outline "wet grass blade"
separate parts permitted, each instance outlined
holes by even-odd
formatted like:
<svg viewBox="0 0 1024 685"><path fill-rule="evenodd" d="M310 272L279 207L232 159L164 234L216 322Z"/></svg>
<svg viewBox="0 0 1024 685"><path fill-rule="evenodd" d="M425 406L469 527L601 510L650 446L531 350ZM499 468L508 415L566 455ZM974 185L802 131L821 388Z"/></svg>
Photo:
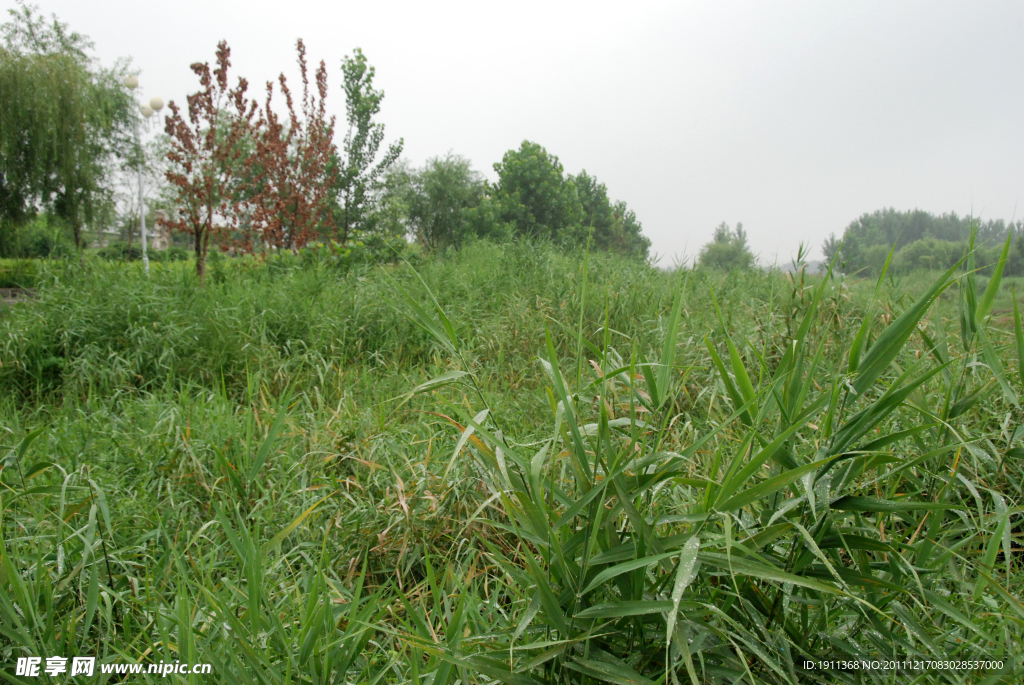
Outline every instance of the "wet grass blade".
<svg viewBox="0 0 1024 685"><path fill-rule="evenodd" d="M978 304L975 318L979 323L984 322L992 310L995 300L997 296L1008 257L1013 233L1011 230L1008 234L992 275L986 288Z"/></svg>
<svg viewBox="0 0 1024 685"><path fill-rule="evenodd" d="M861 356L865 348L870 329L873 323L876 304L881 294L883 284L896 248L895 242L888 255L877 280L872 298L860 327L851 345L848 357L848 373L853 374L858 370Z"/></svg>
<svg viewBox="0 0 1024 685"><path fill-rule="evenodd" d="M665 332L665 337L661 357L661 363L656 373L657 382L652 398L659 397L654 402L655 406L660 407L668 398L675 365L678 331L682 312L683 292L683 275L681 270L677 279L676 292L672 309Z"/></svg>
<svg viewBox="0 0 1024 685"><path fill-rule="evenodd" d="M891 323L873 344L861 361L858 372L851 385L858 394L863 394L878 378L899 354L936 297L952 283L951 278L961 262L957 262L938 279L911 307Z"/></svg>
<svg viewBox="0 0 1024 685"><path fill-rule="evenodd" d="M831 508L840 511L883 513L891 513L907 511L930 510L963 509L961 505L946 503L894 500L886 500L849 495L837 500L831 504Z"/></svg>
<svg viewBox="0 0 1024 685"><path fill-rule="evenodd" d="M261 445L255 457L247 474L247 480L250 484L254 481L262 468L272 449L274 442L282 428L287 415L287 411L289 399L287 393L279 403L277 410L277 415Z"/></svg>
<svg viewBox="0 0 1024 685"><path fill-rule="evenodd" d="M1016 393L1009 384L999 356L993 347L986 333L982 327L977 330L977 336L982 348L984 358L1008 401L1016 407L1019 407L1019 401Z"/></svg>
<svg viewBox="0 0 1024 685"><path fill-rule="evenodd" d="M1024 325L1023 327L1017 299L1015 293L1015 289L1010 290L1012 294L1014 313L1014 327L1018 368L1018 378L1023 385L1024 383Z"/></svg>

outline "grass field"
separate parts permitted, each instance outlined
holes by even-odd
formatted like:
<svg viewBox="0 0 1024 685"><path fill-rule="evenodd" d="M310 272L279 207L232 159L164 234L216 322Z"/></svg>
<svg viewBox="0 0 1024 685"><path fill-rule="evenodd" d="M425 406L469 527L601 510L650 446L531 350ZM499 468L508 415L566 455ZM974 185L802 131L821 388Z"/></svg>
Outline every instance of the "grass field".
<svg viewBox="0 0 1024 685"><path fill-rule="evenodd" d="M338 271L325 262L227 260L212 264L207 285L199 286L186 263L155 264L148 281L136 263L38 264L36 300L0 310L0 535L0 676L13 683L17 656L92 655L105 662L210 662L213 676L140 674L127 680L236 683L872 683L1012 683L1024 680L1021 534L1024 335L1005 281L975 282L969 262L954 272L880 283L773 273L664 272L621 258L481 242L441 260ZM808 669L803 659L995 660L1001 667L907 671ZM72 682L115 682L126 676L104 675Z"/></svg>

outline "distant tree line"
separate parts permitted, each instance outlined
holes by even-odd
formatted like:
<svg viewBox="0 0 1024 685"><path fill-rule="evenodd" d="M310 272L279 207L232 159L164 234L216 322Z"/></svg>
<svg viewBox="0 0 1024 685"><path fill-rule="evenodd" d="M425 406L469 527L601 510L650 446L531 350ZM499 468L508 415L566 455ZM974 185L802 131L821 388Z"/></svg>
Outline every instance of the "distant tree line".
<svg viewBox="0 0 1024 685"><path fill-rule="evenodd" d="M375 70L358 48L340 64L347 116L341 123L327 114L328 76L324 61L311 71L302 40L296 43L301 88L294 91L284 75L266 85L262 103L250 95L248 80L230 76L231 52L226 42L219 43L213 64L200 61L191 65L200 85L183 106L171 101L157 155L144 156L133 135L140 114L121 80L128 72L126 62L104 71L87 53L92 44L55 19L45 23L33 7L20 3L3 29L0 59L0 256L50 250L54 231L67 228L78 251L84 248L83 229L118 224L118 207L128 228L125 254L131 254L132 226L138 222L138 203L115 187L132 184L131 177L146 158L147 177L162 186L158 193L163 225L188 238L202 280L210 245L242 254L300 250L314 243L345 253L370 246L379 257L403 250L411 238L428 251L453 249L474 238L506 239L525 237L567 246L586 245L646 259L650 245L634 212L621 201L611 201L606 186L585 171L567 175L558 159L536 143L525 141L493 166L498 179L490 184L463 158L453 154L432 158L420 169L402 161L403 139L385 145L385 126L377 120L385 93L374 86Z"/></svg>
<svg viewBox="0 0 1024 685"><path fill-rule="evenodd" d="M829 264L837 257L836 270L844 273L876 276L881 270L891 250L895 246L889 272L896 275L922 270L947 270L964 255L969 243L972 227L975 231L975 263L983 274L991 271L997 261L1007 237L1014 234L1004 274L1009 275L1024 275L1024 240L1017 239L1024 231L1024 221L1009 223L1002 220L980 220L951 213L936 215L922 210L900 211L890 208L863 215L848 225L841 237L832 234L823 244L822 251ZM724 270L741 270L753 268L757 260L750 249L742 222L733 227L723 222L714 231L712 239L702 247L696 262L702 267Z"/></svg>
<svg viewBox="0 0 1024 685"><path fill-rule="evenodd" d="M504 240L520 237L544 240L563 246L585 246L646 258L650 244L633 212L622 202L611 202L606 187L584 171L575 176L565 174L559 159L534 142L525 141L494 166L498 181L489 184L464 158L453 154L432 158L420 169L401 161L402 139L383 149L384 126L375 120L385 94L373 86L374 69L358 49L342 63L348 127L339 149L335 143L336 121L326 115L327 72L321 61L311 88L302 40L296 44L303 91L294 97L283 74L266 88L266 102L262 107L248 97L246 79L230 80L230 50L224 41L218 47L214 69L204 62L191 65L203 88L189 97L187 114L172 101L165 129L170 141L168 178L175 192L177 211L167 225L192 236L198 275L203 279L208 244L247 253L303 249L314 242L345 253L369 245L378 259L399 253L411 237L429 251L457 248L472 238ZM284 100L287 118L278 118L271 101L277 91Z"/></svg>
<svg viewBox="0 0 1024 685"><path fill-rule="evenodd" d="M900 211L890 208L863 215L848 225L841 238L833 234L823 244L824 257L830 262L838 255L837 268L846 273L857 273L872 277L880 272L892 247L896 247L890 267L892 274L905 274L918 270L946 270L959 260L967 248L972 226L976 228L976 263L984 272L996 262L1008 234L1014 233L1013 245L1004 271L1006 275L1024 275L1024 242L1018 239L1024 227L1024 222L1008 223L1002 220L980 220L951 213L936 215L922 210Z"/></svg>
<svg viewBox="0 0 1024 685"><path fill-rule="evenodd" d="M468 239L480 237L501 240L517 237L541 239L565 246L582 246L588 243L595 248L642 258L648 257L650 242L641 232L641 223L623 201L611 201L605 185L583 170L578 175L565 174L559 159L537 143L524 140L519 148L507 151L500 162L493 165L498 180L491 184L472 168L468 160L452 153L431 159L418 170L402 164L392 173L383 199L386 207L401 208L398 225L406 229L427 249L434 250L457 247Z"/></svg>

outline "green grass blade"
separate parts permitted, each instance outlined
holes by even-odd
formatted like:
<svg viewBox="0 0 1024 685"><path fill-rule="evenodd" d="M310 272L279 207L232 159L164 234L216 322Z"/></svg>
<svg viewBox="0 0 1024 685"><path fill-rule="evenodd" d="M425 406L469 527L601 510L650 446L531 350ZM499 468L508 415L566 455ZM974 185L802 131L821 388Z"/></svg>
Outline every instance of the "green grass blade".
<svg viewBox="0 0 1024 685"><path fill-rule="evenodd" d="M998 293L1004 271L1009 253L1013 231L1009 231L999 258L988 284L978 304L975 318L979 323L984 322L991 311Z"/></svg>
<svg viewBox="0 0 1024 685"><path fill-rule="evenodd" d="M738 575L745 575L752 578L796 585L827 594L848 595L845 591L833 585L811 578L786 572L773 566L739 557L707 552L698 553L698 559L701 563L717 568L728 570Z"/></svg>
<svg viewBox="0 0 1024 685"><path fill-rule="evenodd" d="M262 468L271 451L274 442L282 427L287 416L287 411L289 400L289 393L286 392L282 399L278 404L277 415L259 449L247 475L247 482L252 483Z"/></svg>
<svg viewBox="0 0 1024 685"><path fill-rule="evenodd" d="M990 369L995 377L1007 400L1016 407L1020 406L1016 392L1013 390L1008 381L998 354L993 347L984 329L979 327L976 333L981 344L983 355Z"/></svg>
<svg viewBox="0 0 1024 685"><path fill-rule="evenodd" d="M654 614L671 611L673 607L673 602L664 600L628 600L624 601L608 602L589 607L577 613L575 618L582 619L603 619Z"/></svg>
<svg viewBox="0 0 1024 685"><path fill-rule="evenodd" d="M880 296L885 277L896 249L896 243L893 243L876 283L875 290L861 325L851 345L848 363L848 373L853 374L858 370L859 364L874 317L875 306Z"/></svg>
<svg viewBox="0 0 1024 685"><path fill-rule="evenodd" d="M843 511L877 513L892 513L908 511L929 510L963 509L961 505L946 503L912 501L888 500L848 495L832 502L831 509Z"/></svg>
<svg viewBox="0 0 1024 685"><path fill-rule="evenodd" d="M1011 290L1013 302L1014 314L1014 327L1018 368L1018 378L1023 385L1024 383L1024 327L1022 324L1021 316L1014 288Z"/></svg>
<svg viewBox="0 0 1024 685"><path fill-rule="evenodd" d="M585 479L583 486L588 490L591 486L592 470L587 456L587 452L580 431L580 427L575 412L575 406L569 395L559 368L555 346L549 330L545 326L545 334L548 357L546 361L557 399L562 403L565 421L569 429L572 438L573 450L570 450L577 468Z"/></svg>
<svg viewBox="0 0 1024 685"><path fill-rule="evenodd" d="M727 394L732 402L734 407L738 408L747 406L743 399L742 395L735 385L722 360L715 349L709 337L705 336L705 343L714 364L721 378L726 389ZM743 409L740 415L741 420L749 426L753 424L753 419L749 409ZM754 405L751 401L750 406Z"/></svg>
<svg viewBox="0 0 1024 685"><path fill-rule="evenodd" d="M261 554L265 556L274 550L282 541L305 521L323 502L332 497L334 493L332 493L323 497L307 508L298 516L272 538L264 544L261 550Z"/></svg>
<svg viewBox="0 0 1024 685"><path fill-rule="evenodd" d="M767 479L731 497L724 502L715 504L715 510L724 512L737 510L778 491L796 481L804 474L810 472L827 463L830 459L817 460Z"/></svg>
<svg viewBox="0 0 1024 685"><path fill-rule="evenodd" d="M930 307L936 297L951 284L950 280L960 261L941 276L910 308L892 322L874 343L861 362L858 373L853 381L852 386L858 394L863 394L885 370L900 352L916 328L918 323Z"/></svg>
<svg viewBox="0 0 1024 685"><path fill-rule="evenodd" d="M654 389L662 401L668 398L675 363L678 331L682 309L683 293L683 273L681 269L678 276L675 298L668 325L666 329L661 358L661 363L657 371L657 385ZM660 406L662 402L655 402L655 406Z"/></svg>
<svg viewBox="0 0 1024 685"><path fill-rule="evenodd" d="M462 434L459 439L442 477L442 480L447 480L448 475L462 451L472 436L478 426L482 425L491 411L485 408L474 417L472 422L468 422Z"/></svg>
<svg viewBox="0 0 1024 685"><path fill-rule="evenodd" d="M673 636L679 610L684 592L694 577L697 557L700 547L700 538L695 535L688 539L681 552L671 594L672 606L666 625L666 646L668 647Z"/></svg>
<svg viewBox="0 0 1024 685"><path fill-rule="evenodd" d="M602 571L594 577L581 593L585 595L591 592L605 583L610 579L625 573L650 566L657 563L662 560L679 554L679 552L669 552L632 560L615 565Z"/></svg>
<svg viewBox="0 0 1024 685"><path fill-rule="evenodd" d="M568 663L567 667L582 674L596 679L600 682L611 683L615 685L654 685L654 681L640 675L626 665L576 657L573 661Z"/></svg>

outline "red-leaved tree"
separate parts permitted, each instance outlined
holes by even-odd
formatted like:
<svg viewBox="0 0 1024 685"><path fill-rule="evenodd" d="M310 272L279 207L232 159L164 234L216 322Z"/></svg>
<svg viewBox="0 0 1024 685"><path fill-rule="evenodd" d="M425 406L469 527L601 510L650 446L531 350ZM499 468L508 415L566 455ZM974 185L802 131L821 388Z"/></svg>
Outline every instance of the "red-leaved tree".
<svg viewBox="0 0 1024 685"><path fill-rule="evenodd" d="M330 230L329 194L334 182L335 173L329 162L336 151L333 139L335 120L326 116L327 74L325 64L322 60L315 74L316 95L310 93L305 45L300 38L297 42L298 62L303 86L300 117L284 74L277 79L287 110L287 121L283 121L273 110L274 85L271 81L266 83L266 103L261 112L254 152L247 166L255 191L251 197L248 230L243 233L242 250L252 251L257 240L263 247L281 249L299 249L315 238L319 232Z"/></svg>
<svg viewBox="0 0 1024 685"><path fill-rule="evenodd" d="M201 283L205 278L206 256L211 237L225 250L238 226L246 194L244 172L247 165L245 159L251 151L251 137L255 128L252 121L258 106L246 97L247 81L240 77L235 88L229 88L230 49L225 41L220 41L216 55L217 68L211 72L209 63L193 63L190 68L200 79L201 90L188 96L187 120L173 101L168 104L172 114L166 119L165 130L170 137L169 168L166 175L177 194L177 217L164 221L169 228L194 235L197 274Z"/></svg>

